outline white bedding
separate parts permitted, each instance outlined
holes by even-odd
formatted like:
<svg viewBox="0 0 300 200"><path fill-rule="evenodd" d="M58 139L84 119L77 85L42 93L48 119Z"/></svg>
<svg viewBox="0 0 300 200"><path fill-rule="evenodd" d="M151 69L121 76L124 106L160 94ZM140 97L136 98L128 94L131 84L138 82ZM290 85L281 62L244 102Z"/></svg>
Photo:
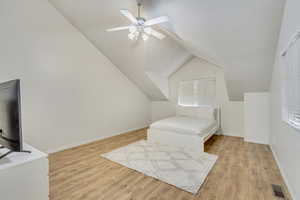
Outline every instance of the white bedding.
<svg viewBox="0 0 300 200"><path fill-rule="evenodd" d="M176 116L176 117L167 118L153 123L154 124L151 124L150 128L152 128L169 131L173 131L179 133L185 134L200 135L205 135L213 128L217 125L217 124L216 120L212 119L204 119L189 117L180 116Z"/></svg>

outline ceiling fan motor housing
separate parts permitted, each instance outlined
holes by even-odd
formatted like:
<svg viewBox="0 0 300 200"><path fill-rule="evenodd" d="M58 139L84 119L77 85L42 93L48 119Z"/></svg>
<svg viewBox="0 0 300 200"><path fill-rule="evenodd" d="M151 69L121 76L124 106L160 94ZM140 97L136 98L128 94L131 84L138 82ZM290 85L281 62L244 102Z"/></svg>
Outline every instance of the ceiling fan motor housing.
<svg viewBox="0 0 300 200"><path fill-rule="evenodd" d="M135 18L137 19L137 25L143 26L145 24L146 20L147 19L140 17Z"/></svg>

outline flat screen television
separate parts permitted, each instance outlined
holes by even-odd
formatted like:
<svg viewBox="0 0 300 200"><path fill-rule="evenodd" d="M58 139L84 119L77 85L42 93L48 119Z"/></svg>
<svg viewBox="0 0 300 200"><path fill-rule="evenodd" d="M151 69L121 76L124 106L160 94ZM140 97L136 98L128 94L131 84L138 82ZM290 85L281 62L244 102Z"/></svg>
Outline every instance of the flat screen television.
<svg viewBox="0 0 300 200"><path fill-rule="evenodd" d="M23 152L22 134L21 117L21 108L20 85L20 80L12 80L4 83L0 83L0 148L6 148L10 151L2 155L0 155L0 159L4 157L13 152Z"/></svg>

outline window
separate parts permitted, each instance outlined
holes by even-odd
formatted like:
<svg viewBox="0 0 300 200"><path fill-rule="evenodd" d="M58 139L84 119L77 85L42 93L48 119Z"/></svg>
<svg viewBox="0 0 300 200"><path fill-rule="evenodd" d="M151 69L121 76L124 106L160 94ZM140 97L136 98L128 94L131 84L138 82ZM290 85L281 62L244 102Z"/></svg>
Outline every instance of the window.
<svg viewBox="0 0 300 200"><path fill-rule="evenodd" d="M287 49L282 53L284 64L284 76L283 83L284 81L283 96L283 120L292 126L300 130L300 39L300 31L294 35L289 43Z"/></svg>
<svg viewBox="0 0 300 200"><path fill-rule="evenodd" d="M178 104L182 106L194 106L192 107L202 106L215 105L216 91L216 82L215 78L202 78L198 80L184 81L180 82L179 86L178 99Z"/></svg>

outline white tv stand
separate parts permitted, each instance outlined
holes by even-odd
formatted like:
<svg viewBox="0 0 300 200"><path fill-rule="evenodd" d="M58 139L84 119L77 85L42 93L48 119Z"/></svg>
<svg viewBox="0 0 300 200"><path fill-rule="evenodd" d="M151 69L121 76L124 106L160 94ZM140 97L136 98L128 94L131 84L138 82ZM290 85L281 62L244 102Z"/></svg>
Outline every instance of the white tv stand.
<svg viewBox="0 0 300 200"><path fill-rule="evenodd" d="M49 200L49 188L48 167L48 163L47 154L44 153L36 149L31 146L25 144L24 148L32 153L15 153L8 155L0 160L0 199L7 200ZM3 147L0 151L0 155L5 154L8 150Z"/></svg>
<svg viewBox="0 0 300 200"><path fill-rule="evenodd" d="M1 154L0 156L0 160L5 157L12 153L16 152L16 151L9 150L9 152L8 150L5 154ZM18 152L19 153L31 153L31 151L23 150L21 151ZM0 146L0 149L4 149L5 147L4 146Z"/></svg>

